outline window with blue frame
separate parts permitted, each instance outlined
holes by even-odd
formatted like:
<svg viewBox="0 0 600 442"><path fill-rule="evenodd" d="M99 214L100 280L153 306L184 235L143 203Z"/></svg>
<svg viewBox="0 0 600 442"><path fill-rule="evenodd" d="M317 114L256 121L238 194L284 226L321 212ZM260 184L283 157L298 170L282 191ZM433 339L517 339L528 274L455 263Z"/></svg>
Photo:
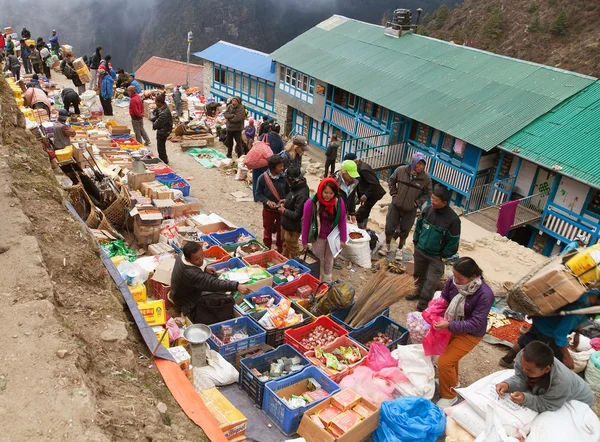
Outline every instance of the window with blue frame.
<svg viewBox="0 0 600 442"><path fill-rule="evenodd" d="M213 84L213 88L230 95L238 95L251 104L272 112L274 111L274 83L247 74L218 64L214 64Z"/></svg>
<svg viewBox="0 0 600 442"><path fill-rule="evenodd" d="M313 104L314 100L315 81L312 77L292 69L284 66L280 66L279 83L279 89L297 98L310 104Z"/></svg>
<svg viewBox="0 0 600 442"><path fill-rule="evenodd" d="M600 218L600 190L596 189L592 189L587 204L586 211Z"/></svg>
<svg viewBox="0 0 600 442"><path fill-rule="evenodd" d="M449 156L450 158L461 159L464 157L464 149L458 149L457 144L457 139L447 134L443 134L443 140L440 146L441 152Z"/></svg>

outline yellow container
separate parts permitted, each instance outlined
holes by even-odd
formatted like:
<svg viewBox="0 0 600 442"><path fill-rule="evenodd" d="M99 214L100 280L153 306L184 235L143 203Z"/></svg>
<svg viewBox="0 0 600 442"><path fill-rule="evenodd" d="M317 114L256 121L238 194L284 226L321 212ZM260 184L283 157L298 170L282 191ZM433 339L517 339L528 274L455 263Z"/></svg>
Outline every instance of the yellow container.
<svg viewBox="0 0 600 442"><path fill-rule="evenodd" d="M600 279L600 243L581 251L566 262L566 266L577 276L582 283L586 284Z"/></svg>
<svg viewBox="0 0 600 442"><path fill-rule="evenodd" d="M73 154L73 147L72 145L68 145L63 149L57 150L55 151L56 159L57 161L61 162L66 161L72 158Z"/></svg>
<svg viewBox="0 0 600 442"><path fill-rule="evenodd" d="M133 298L136 303L145 303L147 300L147 292L145 284L140 284L136 286L128 286L129 289L132 294Z"/></svg>
<svg viewBox="0 0 600 442"><path fill-rule="evenodd" d="M26 40L25 41L26 45L29 46L34 45L35 47L35 41L30 39Z"/></svg>
<svg viewBox="0 0 600 442"><path fill-rule="evenodd" d="M23 106L24 104L24 100L21 98L17 98L16 100L16 104L19 106Z"/></svg>
<svg viewBox="0 0 600 442"><path fill-rule="evenodd" d="M35 117L32 109L26 108L21 109L21 110L25 118L35 122Z"/></svg>
<svg viewBox="0 0 600 442"><path fill-rule="evenodd" d="M147 324L151 326L164 324L166 321L166 317L165 304L164 300L158 300L154 301L150 301L143 303L138 303L137 305L139 310L146 320Z"/></svg>
<svg viewBox="0 0 600 442"><path fill-rule="evenodd" d="M157 339L164 347L168 349L170 346L168 333L169 332L165 333L166 328L165 330L162 326L153 326L152 329L155 334Z"/></svg>

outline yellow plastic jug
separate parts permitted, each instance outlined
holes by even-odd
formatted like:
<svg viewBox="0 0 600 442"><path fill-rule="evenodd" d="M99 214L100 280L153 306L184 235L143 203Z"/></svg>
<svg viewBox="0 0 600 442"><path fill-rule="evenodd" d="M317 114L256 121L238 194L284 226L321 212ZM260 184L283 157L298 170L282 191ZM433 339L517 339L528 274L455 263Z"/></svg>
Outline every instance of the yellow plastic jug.
<svg viewBox="0 0 600 442"><path fill-rule="evenodd" d="M600 279L600 244L595 245L584 249L567 261L565 265L579 278L582 283L586 284Z"/></svg>

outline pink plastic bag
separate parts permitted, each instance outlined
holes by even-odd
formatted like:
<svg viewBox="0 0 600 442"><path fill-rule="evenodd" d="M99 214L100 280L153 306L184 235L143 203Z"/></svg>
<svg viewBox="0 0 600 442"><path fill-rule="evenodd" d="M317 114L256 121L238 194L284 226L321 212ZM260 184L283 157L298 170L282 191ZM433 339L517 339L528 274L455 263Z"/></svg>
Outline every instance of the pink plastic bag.
<svg viewBox="0 0 600 442"><path fill-rule="evenodd" d="M444 353L451 337L451 332L448 330L435 330L433 326L437 323L444 320L444 314L448 306L448 302L442 298L431 300L427 308L423 313L423 319L431 326L422 343L424 350L426 356L440 355Z"/></svg>
<svg viewBox="0 0 600 442"><path fill-rule="evenodd" d="M384 344L377 342L372 343L366 360L365 365L371 369L376 372L388 367L398 367L398 361L392 357L389 349Z"/></svg>
<svg viewBox="0 0 600 442"><path fill-rule="evenodd" d="M396 384L409 381L398 367L392 368L385 368L379 372L375 372L366 366L357 366L353 373L343 378L339 385L342 388L350 388L369 401L378 406L383 402L393 400L395 396L394 392L396 388Z"/></svg>

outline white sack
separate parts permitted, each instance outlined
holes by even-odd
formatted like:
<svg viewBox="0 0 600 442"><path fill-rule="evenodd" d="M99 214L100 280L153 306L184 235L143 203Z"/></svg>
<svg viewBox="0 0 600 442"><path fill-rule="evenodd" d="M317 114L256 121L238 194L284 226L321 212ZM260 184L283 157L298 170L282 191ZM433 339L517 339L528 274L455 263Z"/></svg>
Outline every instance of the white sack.
<svg viewBox="0 0 600 442"><path fill-rule="evenodd" d="M406 376L410 382L406 382L396 385L396 391L403 396L421 396L430 400L433 398L435 391L435 372L431 358L424 355L423 345L408 345L404 346L400 345L391 354L394 358L398 360L398 366Z"/></svg>

